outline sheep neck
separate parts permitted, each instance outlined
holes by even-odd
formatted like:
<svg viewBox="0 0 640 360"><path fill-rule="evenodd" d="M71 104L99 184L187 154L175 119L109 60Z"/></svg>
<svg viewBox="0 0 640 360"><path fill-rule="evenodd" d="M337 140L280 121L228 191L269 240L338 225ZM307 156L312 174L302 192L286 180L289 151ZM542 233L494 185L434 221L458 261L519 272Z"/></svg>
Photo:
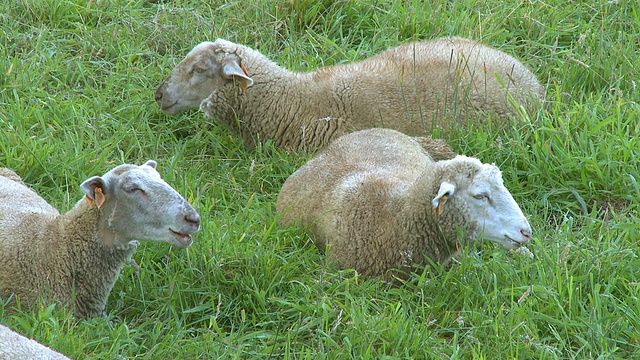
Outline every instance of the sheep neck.
<svg viewBox="0 0 640 360"><path fill-rule="evenodd" d="M332 109L341 107L336 105L335 91L336 81L331 78L337 76L325 70L302 73L293 72L276 64L258 52L247 49L237 50L246 60L245 65L254 82L252 87L244 91L235 83L230 83L213 93L203 104L207 104L203 109L206 115L221 122L224 126L241 135L245 143L251 145L271 139L276 147L304 149L313 149L325 145L326 139L315 139L313 134L322 133L331 133L338 129L338 119L349 118L348 113L332 113L319 114L317 109ZM291 132L301 135L292 137Z"/></svg>
<svg viewBox="0 0 640 360"><path fill-rule="evenodd" d="M63 216L60 226L61 233L65 234L69 257L68 263L71 270L69 281L73 291L75 310L76 315L80 317L87 317L103 315L108 296L113 287L122 267L136 249L135 243L131 243L124 246L116 246L112 243L105 243L100 234L100 225L102 218L107 215L103 211L95 207L89 208L85 201L81 200L75 207Z"/></svg>
<svg viewBox="0 0 640 360"><path fill-rule="evenodd" d="M476 236L476 224L469 223L469 214L466 206L462 200L455 196L450 197L444 207L443 212L437 215L430 201L435 197L444 176L445 168L433 164L416 181L409 191L408 199L404 207L402 218L406 219L404 230L412 239L408 242L414 246L413 252L423 254L438 263L447 264L451 257L456 255L461 247L473 241Z"/></svg>

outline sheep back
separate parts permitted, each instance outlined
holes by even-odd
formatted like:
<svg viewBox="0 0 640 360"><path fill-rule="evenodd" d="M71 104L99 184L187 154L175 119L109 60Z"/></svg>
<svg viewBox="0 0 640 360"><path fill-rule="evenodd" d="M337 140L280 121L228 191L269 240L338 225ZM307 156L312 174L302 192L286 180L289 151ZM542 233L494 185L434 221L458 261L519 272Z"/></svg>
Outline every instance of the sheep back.
<svg viewBox="0 0 640 360"><path fill-rule="evenodd" d="M7 168L0 168L0 177L4 177L10 180L12 180L21 184L24 184L23 179L12 170Z"/></svg>
<svg viewBox="0 0 640 360"><path fill-rule="evenodd" d="M60 266L56 263L65 262L66 245L55 242L43 242L38 246L33 246L34 240L41 237L44 229L48 228L60 216L59 212L23 183L19 176L9 169L2 169L0 177L0 227L2 231L0 235L0 296L5 299L12 293L25 294L24 302L28 303L37 296L39 285L32 280L39 279L43 282L50 278L47 274ZM42 267L32 267L31 263L33 258L50 258L55 264L49 263Z"/></svg>

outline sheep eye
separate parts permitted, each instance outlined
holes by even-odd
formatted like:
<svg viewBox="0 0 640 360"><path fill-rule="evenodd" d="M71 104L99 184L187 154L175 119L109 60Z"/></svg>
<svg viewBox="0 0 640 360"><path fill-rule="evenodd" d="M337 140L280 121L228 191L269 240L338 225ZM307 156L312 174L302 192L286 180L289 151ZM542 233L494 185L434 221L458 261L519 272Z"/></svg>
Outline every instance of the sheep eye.
<svg viewBox="0 0 640 360"><path fill-rule="evenodd" d="M128 185L123 188L125 192L129 193L133 193L137 191L144 193L144 192L142 189L135 185Z"/></svg>
<svg viewBox="0 0 640 360"><path fill-rule="evenodd" d="M489 196L486 194L476 194L478 195L473 195L474 199L478 200L482 200L484 199L489 200Z"/></svg>
<svg viewBox="0 0 640 360"><path fill-rule="evenodd" d="M192 71L196 73L201 74L205 72L207 70L204 68L198 67L194 67Z"/></svg>

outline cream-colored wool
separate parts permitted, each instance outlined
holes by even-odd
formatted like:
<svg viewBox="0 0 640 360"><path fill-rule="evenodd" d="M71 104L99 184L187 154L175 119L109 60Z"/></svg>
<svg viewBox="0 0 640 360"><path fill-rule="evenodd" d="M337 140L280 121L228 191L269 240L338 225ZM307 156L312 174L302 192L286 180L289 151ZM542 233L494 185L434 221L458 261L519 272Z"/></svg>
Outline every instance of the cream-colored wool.
<svg viewBox="0 0 640 360"><path fill-rule="evenodd" d="M289 177L283 186L276 204L280 227L297 225L307 229L320 249L326 250L329 258L343 268L353 268L365 276L389 276L412 270L416 266L424 266L428 259L445 265L460 247L480 237L496 242L507 248L517 248L528 242L531 234L530 225L511 195L503 185L500 171L493 165L483 164L477 159L459 155L445 160L435 161L423 144L410 137L390 129L370 129L349 134L337 139Z"/></svg>
<svg viewBox="0 0 640 360"><path fill-rule="evenodd" d="M0 360L70 360L69 358L45 346L14 331L5 326L0 325Z"/></svg>
<svg viewBox="0 0 640 360"><path fill-rule="evenodd" d="M164 181L155 169L156 164L153 160L141 166L120 165L101 177L95 176L83 182L81 187L88 198L80 200L69 212L62 215L43 199L25 185L15 173L7 169L0 170L0 242L0 297L5 300L11 297L19 297L22 307L32 307L42 304L57 303L71 308L77 317L90 317L103 315L108 296L119 274L121 268L137 248L137 240L162 241L178 247L186 247L192 243L191 234L199 229L199 216L189 203Z"/></svg>
<svg viewBox="0 0 640 360"><path fill-rule="evenodd" d="M215 42L204 42L195 47L171 73L156 92L156 101L165 113L174 114L184 110L199 109L209 118L240 134L249 147L270 139L280 148L310 150L326 146L331 140L349 132L376 127L391 128L413 136L429 135L434 128L441 128L445 135L451 129L492 120L496 126L516 117L509 116L515 112L508 96L531 113L540 108L546 93L534 74L515 58L503 52L467 39L454 37L404 44L358 62L336 65L304 73L296 73L279 66L257 51L246 46L219 39Z"/></svg>

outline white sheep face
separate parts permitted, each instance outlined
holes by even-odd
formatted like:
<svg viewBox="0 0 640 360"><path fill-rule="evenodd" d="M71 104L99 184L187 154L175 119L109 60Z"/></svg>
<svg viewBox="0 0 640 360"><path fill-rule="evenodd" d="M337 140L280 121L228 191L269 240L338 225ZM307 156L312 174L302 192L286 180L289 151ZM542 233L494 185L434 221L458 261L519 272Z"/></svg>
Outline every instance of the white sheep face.
<svg viewBox="0 0 640 360"><path fill-rule="evenodd" d="M232 43L222 40L218 40L214 42L203 42L192 49L182 61L178 64L161 85L156 92L155 99L162 111L168 114L176 114L183 111L199 109L200 103L214 91L234 80L238 80L244 90L253 84L253 80L248 77L242 66L240 57L234 53Z"/></svg>
<svg viewBox="0 0 640 360"><path fill-rule="evenodd" d="M133 240L141 240L162 241L178 247L188 247L192 242L191 234L198 230L200 221L199 215L187 201L162 179L156 169L156 161L149 161L142 166L126 165L118 166L101 177L95 176L85 181L81 185L82 189L96 206L100 206L104 215L99 223L99 230L104 239L109 239L117 246L124 246ZM102 204L100 192L104 193L104 201Z"/></svg>
<svg viewBox="0 0 640 360"><path fill-rule="evenodd" d="M443 195L450 196L454 195L464 200L468 205L471 220L477 223L477 233L479 237L495 242L508 249L516 249L527 243L531 236L531 227L518 205L508 190L504 186L500 170L493 164L482 164L478 161L480 167L478 172L473 177L471 184L466 188L459 188L456 184L449 182L442 182L438 195L433 201L434 208L438 206Z"/></svg>

